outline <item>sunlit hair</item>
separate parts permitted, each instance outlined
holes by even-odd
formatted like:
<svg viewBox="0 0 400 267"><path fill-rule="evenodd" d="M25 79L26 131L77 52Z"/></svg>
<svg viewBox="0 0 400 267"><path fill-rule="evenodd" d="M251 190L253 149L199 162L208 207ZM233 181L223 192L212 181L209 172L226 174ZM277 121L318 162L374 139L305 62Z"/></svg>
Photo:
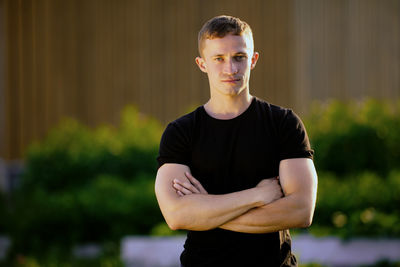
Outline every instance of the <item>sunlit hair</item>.
<svg viewBox="0 0 400 267"><path fill-rule="evenodd" d="M198 49L201 56L202 56L202 52L204 47L204 41L207 39L222 38L229 34L241 36L246 34L251 39L251 43L253 47L253 40L252 31L249 25L245 22L235 17L225 15L221 15L213 18L206 22L201 29L198 34Z"/></svg>

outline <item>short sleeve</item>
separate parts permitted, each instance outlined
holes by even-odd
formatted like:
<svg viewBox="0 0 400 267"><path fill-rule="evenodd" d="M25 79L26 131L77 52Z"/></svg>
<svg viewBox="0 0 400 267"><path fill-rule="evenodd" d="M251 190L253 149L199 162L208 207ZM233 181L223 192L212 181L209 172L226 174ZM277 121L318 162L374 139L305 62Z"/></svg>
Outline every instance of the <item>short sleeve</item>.
<svg viewBox="0 0 400 267"><path fill-rule="evenodd" d="M190 140L188 131L177 123L172 121L166 128L163 134L160 142L159 153L157 158L158 166L159 167L166 163L176 163L180 164L189 165L190 159Z"/></svg>
<svg viewBox="0 0 400 267"><path fill-rule="evenodd" d="M292 158L308 158L313 159L314 151L311 149L309 139L304 125L301 120L292 110L288 109L285 113L280 124L278 135L279 137L279 159L282 160Z"/></svg>

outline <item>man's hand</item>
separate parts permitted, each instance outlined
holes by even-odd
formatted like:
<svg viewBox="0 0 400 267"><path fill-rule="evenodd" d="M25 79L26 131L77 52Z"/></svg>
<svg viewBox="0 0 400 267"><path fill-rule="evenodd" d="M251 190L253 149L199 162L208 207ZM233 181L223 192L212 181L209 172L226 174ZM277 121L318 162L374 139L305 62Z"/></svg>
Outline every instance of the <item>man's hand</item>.
<svg viewBox="0 0 400 267"><path fill-rule="evenodd" d="M263 200L264 205L268 204L282 197L283 193L280 185L278 177L274 177L272 178L264 179L259 182L256 187L259 193ZM193 177L189 172L185 172L185 176L188 178L189 182L183 182L178 179L173 179L173 186L176 192L179 196L183 196L193 194L208 194L207 192L198 180Z"/></svg>
<svg viewBox="0 0 400 267"><path fill-rule="evenodd" d="M283 197L283 194L281 186L279 182L279 177L275 177L273 178L269 178L261 180L257 185L256 188L260 188L261 192L260 194L264 197L264 205L266 205L274 201Z"/></svg>
<svg viewBox="0 0 400 267"><path fill-rule="evenodd" d="M185 176L188 178L189 182L182 182L178 179L174 179L173 182L173 186L179 196L189 195L190 194L208 194L207 192L198 180L193 177L189 172L185 172Z"/></svg>

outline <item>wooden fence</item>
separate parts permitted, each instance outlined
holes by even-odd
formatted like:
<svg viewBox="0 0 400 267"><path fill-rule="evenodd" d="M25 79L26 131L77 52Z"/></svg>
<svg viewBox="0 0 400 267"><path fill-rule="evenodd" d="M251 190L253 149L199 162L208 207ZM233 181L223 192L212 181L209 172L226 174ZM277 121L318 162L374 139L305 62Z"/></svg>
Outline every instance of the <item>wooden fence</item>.
<svg viewBox="0 0 400 267"><path fill-rule="evenodd" d="M331 98L347 99L369 96L394 99L400 95L400 0L332 0L328 1L316 0L291 1L287 0L251 0L247 1L229 0L67 0L0 0L0 46L0 59L5 67L0 79L0 157L11 159L21 158L27 146L34 140L40 139L65 116L76 118L90 126L106 123L118 124L120 109L129 104L137 106L141 112L154 116L165 123L188 111L189 107L205 103L209 94L207 77L195 67L194 59L197 55L197 33L204 22L215 15L228 14L240 17L249 23L253 29L256 49L262 55L252 75L251 86L252 93L273 103L294 108L300 114L305 114L312 99L325 100Z"/></svg>

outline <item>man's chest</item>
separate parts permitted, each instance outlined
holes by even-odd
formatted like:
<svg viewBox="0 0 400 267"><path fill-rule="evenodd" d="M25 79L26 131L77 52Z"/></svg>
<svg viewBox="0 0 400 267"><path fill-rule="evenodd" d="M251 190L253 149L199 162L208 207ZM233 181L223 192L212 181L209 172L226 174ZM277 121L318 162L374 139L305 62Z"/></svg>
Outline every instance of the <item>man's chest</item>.
<svg viewBox="0 0 400 267"><path fill-rule="evenodd" d="M262 124L256 121L248 121L242 124L232 125L229 127L212 127L208 124L198 128L192 142L191 159L191 169L198 174L200 180L219 186L228 186L233 185L233 187L245 188L254 186L261 180L270 177L278 175L278 166L279 168L277 145L278 141L274 133Z"/></svg>

